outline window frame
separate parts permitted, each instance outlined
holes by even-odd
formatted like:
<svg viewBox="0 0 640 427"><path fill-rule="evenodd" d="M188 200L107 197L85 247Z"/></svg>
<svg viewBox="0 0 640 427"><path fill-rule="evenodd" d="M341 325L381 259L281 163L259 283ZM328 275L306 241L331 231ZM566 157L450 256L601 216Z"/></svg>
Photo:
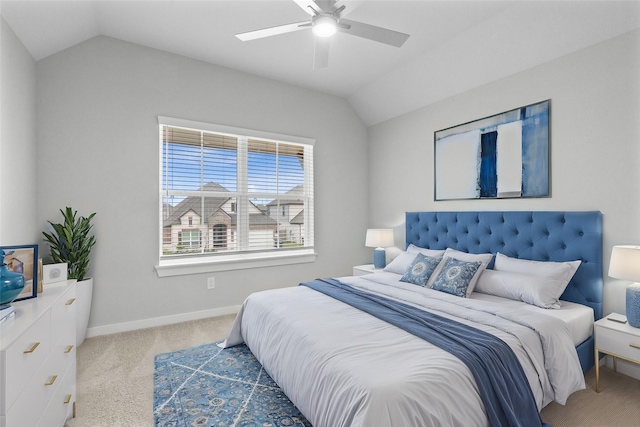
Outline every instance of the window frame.
<svg viewBox="0 0 640 427"><path fill-rule="evenodd" d="M314 139L309 138L228 126L162 116L158 116L158 126L160 134L159 151L159 200L158 204L159 220L159 246L158 263L155 268L159 277L263 267L314 262L317 255L313 244L314 228L313 213L314 207L313 158L309 159L310 164L305 165L305 182L309 187L309 208L305 210L305 227L309 227L310 245L305 247L274 251L270 250L245 252L238 251L225 254L189 256L183 257L177 256L170 259L163 258L163 244L164 234L162 225L163 221L162 200L163 189L162 185L163 171L162 126L169 126L228 135L239 137L308 146L312 148L315 143Z"/></svg>

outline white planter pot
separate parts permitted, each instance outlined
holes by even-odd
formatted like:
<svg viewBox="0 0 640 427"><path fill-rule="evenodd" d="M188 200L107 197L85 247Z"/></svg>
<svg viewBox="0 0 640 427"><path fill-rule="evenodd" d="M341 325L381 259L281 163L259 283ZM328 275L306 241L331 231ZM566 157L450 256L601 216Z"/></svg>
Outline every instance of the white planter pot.
<svg viewBox="0 0 640 427"><path fill-rule="evenodd" d="M78 303L76 310L77 319L76 338L76 345L78 346L83 343L86 333L88 325L92 301L93 283L93 278L87 278L76 283L76 299Z"/></svg>

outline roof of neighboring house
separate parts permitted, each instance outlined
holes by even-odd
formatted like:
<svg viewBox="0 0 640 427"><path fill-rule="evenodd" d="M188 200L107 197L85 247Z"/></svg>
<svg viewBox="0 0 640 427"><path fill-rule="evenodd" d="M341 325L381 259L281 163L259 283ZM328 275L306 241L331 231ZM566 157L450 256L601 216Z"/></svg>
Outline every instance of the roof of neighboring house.
<svg viewBox="0 0 640 427"><path fill-rule="evenodd" d="M297 196L302 196L304 193L302 184L294 187L285 193L286 195ZM279 203L280 205L303 204L305 202L301 199L292 199L290 200L280 200ZM269 206L274 206L278 204L278 200L273 200L266 205Z"/></svg>
<svg viewBox="0 0 640 427"><path fill-rule="evenodd" d="M189 196L175 206L167 209L165 205L165 212L169 212L169 216L163 220L163 227L167 227L180 224L180 220L187 212L192 211L201 218L208 219L219 210L231 197L205 197L204 202L204 211L202 204L201 197ZM250 226L257 225L275 225L276 221L264 214L250 214ZM228 192L226 188L216 183L211 182L204 185L201 190L205 191ZM236 225L236 214L222 210L226 215L230 217L233 225Z"/></svg>
<svg viewBox="0 0 640 427"><path fill-rule="evenodd" d="M304 210L301 210L290 222L290 224L297 224L304 225Z"/></svg>
<svg viewBox="0 0 640 427"><path fill-rule="evenodd" d="M250 228L254 226L260 226L267 225L274 226L278 223L274 219L263 213L258 213L254 214L249 214L249 224ZM229 214L231 221L231 225L237 225L237 215L238 214L234 213Z"/></svg>

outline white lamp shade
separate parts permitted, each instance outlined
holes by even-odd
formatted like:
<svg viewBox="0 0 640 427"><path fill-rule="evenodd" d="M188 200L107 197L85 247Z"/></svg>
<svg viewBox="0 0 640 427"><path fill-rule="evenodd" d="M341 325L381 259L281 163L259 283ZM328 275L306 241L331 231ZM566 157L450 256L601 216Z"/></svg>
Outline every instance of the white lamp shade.
<svg viewBox="0 0 640 427"><path fill-rule="evenodd" d="M612 250L608 275L613 278L614 278L636 282L640 282L640 246L635 246L626 245L622 246L614 246Z"/></svg>
<svg viewBox="0 0 640 427"><path fill-rule="evenodd" d="M381 248L393 246L394 242L393 229L368 229L366 235L365 246L370 247L381 247Z"/></svg>

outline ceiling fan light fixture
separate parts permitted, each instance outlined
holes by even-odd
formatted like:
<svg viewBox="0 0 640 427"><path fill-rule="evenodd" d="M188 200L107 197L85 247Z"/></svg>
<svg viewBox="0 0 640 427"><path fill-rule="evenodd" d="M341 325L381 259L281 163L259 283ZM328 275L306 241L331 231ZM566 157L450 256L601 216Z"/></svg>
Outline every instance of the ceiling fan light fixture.
<svg viewBox="0 0 640 427"><path fill-rule="evenodd" d="M337 29L337 21L333 16L321 15L316 17L313 21L313 25L312 30L315 35L321 37L329 37L336 33Z"/></svg>

